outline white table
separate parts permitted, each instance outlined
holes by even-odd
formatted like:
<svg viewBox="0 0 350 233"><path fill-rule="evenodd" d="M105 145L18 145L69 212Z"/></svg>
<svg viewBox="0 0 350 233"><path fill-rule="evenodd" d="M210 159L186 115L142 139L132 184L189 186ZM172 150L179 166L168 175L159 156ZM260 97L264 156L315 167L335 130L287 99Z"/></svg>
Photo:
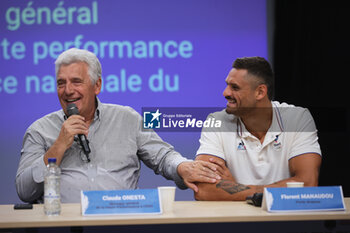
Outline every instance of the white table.
<svg viewBox="0 0 350 233"><path fill-rule="evenodd" d="M350 198L345 198L346 211L299 212L297 213L269 213L258 207L255 207L244 202L207 202L193 201L175 202L174 211L170 213L155 215L123 215L101 216L81 216L80 204L62 204L62 212L60 216L55 216L49 217L44 215L43 209L43 205L34 205L33 210L14 210L12 205L0 205L0 228L15 228L48 227L96 226L136 225L159 224L214 223L237 222L255 222L288 221L311 221L334 220L350 220Z"/></svg>

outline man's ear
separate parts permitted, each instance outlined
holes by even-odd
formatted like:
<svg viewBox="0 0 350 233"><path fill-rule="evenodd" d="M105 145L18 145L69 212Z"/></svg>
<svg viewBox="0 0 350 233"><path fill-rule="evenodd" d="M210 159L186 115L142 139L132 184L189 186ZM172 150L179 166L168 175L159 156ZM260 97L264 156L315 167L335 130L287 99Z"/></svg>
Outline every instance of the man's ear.
<svg viewBox="0 0 350 233"><path fill-rule="evenodd" d="M256 98L257 100L261 100L267 96L267 86L264 84L259 84L257 88L256 89Z"/></svg>
<svg viewBox="0 0 350 233"><path fill-rule="evenodd" d="M100 93L102 85L102 80L100 76L99 78L96 82L94 87L95 89L95 94L96 96Z"/></svg>

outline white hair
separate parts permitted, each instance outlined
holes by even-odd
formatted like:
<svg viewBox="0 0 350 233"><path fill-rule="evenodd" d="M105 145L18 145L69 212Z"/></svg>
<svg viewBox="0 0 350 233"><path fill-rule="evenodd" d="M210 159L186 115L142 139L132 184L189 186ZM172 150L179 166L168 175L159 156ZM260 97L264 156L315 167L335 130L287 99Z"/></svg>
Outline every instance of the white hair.
<svg viewBox="0 0 350 233"><path fill-rule="evenodd" d="M68 65L74 63L81 62L85 62L88 66L88 74L93 84L97 83L96 82L102 74L102 70L101 65L98 59L95 54L89 51L75 48L71 48L61 53L58 57L55 62L55 68L56 78L61 65Z"/></svg>

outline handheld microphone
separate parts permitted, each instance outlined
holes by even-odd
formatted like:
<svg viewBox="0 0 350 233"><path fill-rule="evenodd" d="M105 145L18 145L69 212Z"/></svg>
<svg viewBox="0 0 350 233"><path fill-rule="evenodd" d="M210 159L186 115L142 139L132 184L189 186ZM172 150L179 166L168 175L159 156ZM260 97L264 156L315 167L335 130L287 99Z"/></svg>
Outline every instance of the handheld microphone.
<svg viewBox="0 0 350 233"><path fill-rule="evenodd" d="M85 155L86 155L87 162L91 162L90 161L89 155L91 151L89 146L89 142L84 134L79 134L78 136L80 144L81 145ZM68 117L72 116L73 115L79 115L79 111L75 103L71 103L67 105L67 111Z"/></svg>

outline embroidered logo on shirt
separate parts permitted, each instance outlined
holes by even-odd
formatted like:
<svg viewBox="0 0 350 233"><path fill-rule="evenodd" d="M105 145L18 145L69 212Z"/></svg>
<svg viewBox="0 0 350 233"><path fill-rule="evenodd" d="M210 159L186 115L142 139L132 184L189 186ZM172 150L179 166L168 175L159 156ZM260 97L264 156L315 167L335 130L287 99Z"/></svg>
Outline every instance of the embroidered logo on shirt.
<svg viewBox="0 0 350 233"><path fill-rule="evenodd" d="M278 142L279 136L280 135L276 135L276 139L275 137L273 145L274 150L280 150L282 145L281 146L281 142Z"/></svg>
<svg viewBox="0 0 350 233"><path fill-rule="evenodd" d="M241 141L238 145L237 149L240 150L246 150L246 148L243 141L241 139Z"/></svg>

